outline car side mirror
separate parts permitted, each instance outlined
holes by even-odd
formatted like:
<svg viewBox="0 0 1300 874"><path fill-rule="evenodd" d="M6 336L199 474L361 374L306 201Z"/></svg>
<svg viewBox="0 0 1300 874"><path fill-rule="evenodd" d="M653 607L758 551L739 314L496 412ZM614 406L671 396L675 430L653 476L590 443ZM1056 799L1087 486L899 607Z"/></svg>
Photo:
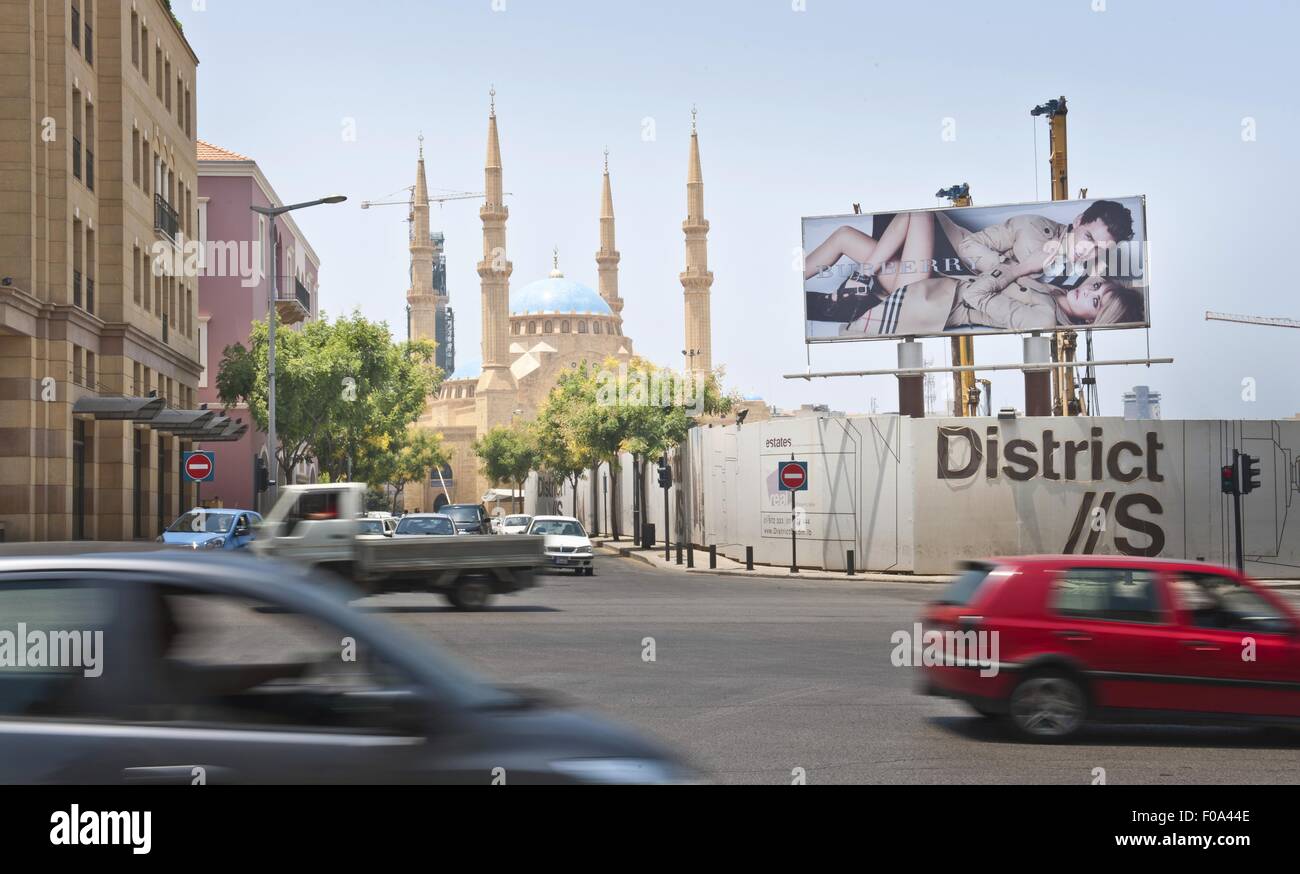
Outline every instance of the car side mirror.
<svg viewBox="0 0 1300 874"><path fill-rule="evenodd" d="M247 536L250 532L250 528L246 524L242 524L235 527L234 536Z"/></svg>

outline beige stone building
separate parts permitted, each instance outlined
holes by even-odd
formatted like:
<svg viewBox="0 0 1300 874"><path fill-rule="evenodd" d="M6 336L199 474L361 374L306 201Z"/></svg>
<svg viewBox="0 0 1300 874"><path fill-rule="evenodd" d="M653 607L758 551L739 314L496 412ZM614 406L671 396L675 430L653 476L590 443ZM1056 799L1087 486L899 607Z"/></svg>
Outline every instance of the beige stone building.
<svg viewBox="0 0 1300 874"><path fill-rule="evenodd" d="M482 373L457 372L450 375L417 424L440 432L452 455L448 482L436 476L422 488L407 487L406 508L430 510L449 502L479 502L491 487L478 472L480 464L471 447L476 438L493 427L534 418L562 372L582 362L597 365L611 358L626 363L635 352L631 338L625 333L618 279L619 252L616 243L612 187L606 154L600 205L600 239L595 257L598 291L564 275L557 252L549 276L511 288L512 265L507 256L506 229L508 210L503 203L502 160L494 105L489 120L483 231L483 258L478 265L483 313ZM686 336L692 369L707 370L712 359L708 312L712 275L707 272L707 222L703 217L703 184L697 136L693 122L688 166L687 258L682 280L686 295ZM428 208L424 161L420 154L412 212L412 338L432 339L431 299L422 291L429 285L430 262L418 242L428 238ZM423 307L417 319L416 303Z"/></svg>
<svg viewBox="0 0 1300 874"><path fill-rule="evenodd" d="M0 4L0 293L0 526L7 541L151 538L194 500L193 487L181 484L180 455L194 438L212 439L243 426L193 407L199 371L196 324L197 278L184 272L158 273L196 232L196 57L163 0L25 0Z"/></svg>

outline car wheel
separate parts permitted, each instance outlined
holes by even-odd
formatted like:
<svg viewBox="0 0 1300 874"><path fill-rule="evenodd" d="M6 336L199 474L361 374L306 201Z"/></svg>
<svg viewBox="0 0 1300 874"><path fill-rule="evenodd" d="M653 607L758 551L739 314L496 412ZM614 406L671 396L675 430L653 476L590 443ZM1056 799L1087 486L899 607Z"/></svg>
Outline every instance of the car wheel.
<svg viewBox="0 0 1300 874"><path fill-rule="evenodd" d="M586 576L594 576L594 567L587 567L586 570Z"/></svg>
<svg viewBox="0 0 1300 874"><path fill-rule="evenodd" d="M471 578L459 581L449 596L452 603L457 609L465 611L476 611L485 609L490 603L492 598L491 586L484 580Z"/></svg>
<svg viewBox="0 0 1300 874"><path fill-rule="evenodd" d="M1026 739L1045 742L1060 741L1077 733L1085 721L1087 710L1086 692L1077 680L1063 673L1038 673L1025 678L1012 691L1009 710L1010 722L1018 734Z"/></svg>

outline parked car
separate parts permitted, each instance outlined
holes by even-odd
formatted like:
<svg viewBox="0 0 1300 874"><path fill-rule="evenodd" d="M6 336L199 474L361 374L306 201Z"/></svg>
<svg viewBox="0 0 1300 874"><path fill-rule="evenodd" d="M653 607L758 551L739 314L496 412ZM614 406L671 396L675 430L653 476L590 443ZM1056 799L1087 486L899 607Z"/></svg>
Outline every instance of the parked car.
<svg viewBox="0 0 1300 874"><path fill-rule="evenodd" d="M392 513L385 511L370 511L365 514L364 518L370 520L378 520L382 523L384 535L390 536L395 532L397 525L397 519Z"/></svg>
<svg viewBox="0 0 1300 874"><path fill-rule="evenodd" d="M360 535L360 522L367 487L363 482L287 486L267 517L262 536L254 543L253 552L260 557L284 558L333 571L353 581L368 594L402 591L440 592L459 610L481 610L489 605L494 595L520 591L535 585L534 569L545 565L542 537L488 538L404 536L400 533L391 538ZM407 514L398 525L415 525L424 514Z"/></svg>
<svg viewBox="0 0 1300 874"><path fill-rule="evenodd" d="M562 706L547 694L494 687L463 669L423 636L347 604L359 594L331 575L297 565L230 553L195 561L189 553L88 543L72 554L28 555L0 546L0 616L25 617L32 632L94 628L103 639L94 651L78 649L81 664L7 669L0 673L0 723L4 737L0 784L192 784L200 767L207 784L491 783L504 767L511 785L535 783L656 783L692 780L692 774L673 753L621 726ZM339 659L339 640L354 641L360 659Z"/></svg>
<svg viewBox="0 0 1300 874"><path fill-rule="evenodd" d="M519 514L506 516L502 519L501 526L501 534L523 534L527 533L533 517L528 515Z"/></svg>
<svg viewBox="0 0 1300 874"><path fill-rule="evenodd" d="M1195 562L1111 556L1033 556L973 562L923 614L922 629L944 633L942 664L923 664L924 691L966 700L982 716L1005 716L1021 738L1048 741L1067 739L1089 721L1239 724L1300 723L1300 617L1275 594L1230 568ZM994 665L959 663L983 635Z"/></svg>
<svg viewBox="0 0 1300 874"><path fill-rule="evenodd" d="M458 533L454 521L448 516L441 514L434 514L412 513L403 517L397 524L394 536L401 538L429 536L454 536Z"/></svg>
<svg viewBox="0 0 1300 874"><path fill-rule="evenodd" d="M358 535L389 537L393 536L393 531L387 523L388 520L377 518L362 517L358 521Z"/></svg>
<svg viewBox="0 0 1300 874"><path fill-rule="evenodd" d="M527 533L545 537L545 557L551 567L562 569L572 568L576 575L594 575L592 544L581 523L576 518L560 516L537 516L532 519Z"/></svg>
<svg viewBox="0 0 1300 874"><path fill-rule="evenodd" d="M454 521L459 534L480 534L487 535L493 533L490 517L482 504L448 504L439 509L438 513L451 517Z"/></svg>
<svg viewBox="0 0 1300 874"><path fill-rule="evenodd" d="M234 550L246 548L254 539L257 529L261 527L263 520L260 514L248 510L195 508L176 519L158 538L159 542L174 545L185 545L195 549L213 549Z"/></svg>

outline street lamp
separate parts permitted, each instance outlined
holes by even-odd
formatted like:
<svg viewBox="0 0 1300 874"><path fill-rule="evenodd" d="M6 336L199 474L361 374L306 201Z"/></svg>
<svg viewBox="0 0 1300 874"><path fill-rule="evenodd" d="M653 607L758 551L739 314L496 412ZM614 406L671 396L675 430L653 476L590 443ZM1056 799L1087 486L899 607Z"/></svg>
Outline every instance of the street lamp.
<svg viewBox="0 0 1300 874"><path fill-rule="evenodd" d="M288 205L267 207L251 206L251 210L268 218L266 237L263 243L267 250L265 261L267 268L266 272L268 301L268 442L270 458L270 476L268 482L269 506L274 506L278 495L278 463L276 421L276 371L275 346L277 318L276 303L274 254L271 243L275 219L282 214L299 209L325 204L336 204L346 201L346 195L333 195L321 199Z"/></svg>

